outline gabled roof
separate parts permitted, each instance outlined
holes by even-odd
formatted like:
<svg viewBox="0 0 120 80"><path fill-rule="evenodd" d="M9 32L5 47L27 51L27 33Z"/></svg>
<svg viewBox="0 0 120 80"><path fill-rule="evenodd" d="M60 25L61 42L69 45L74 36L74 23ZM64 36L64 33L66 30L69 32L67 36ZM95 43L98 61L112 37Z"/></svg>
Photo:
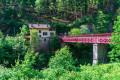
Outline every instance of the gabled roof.
<svg viewBox="0 0 120 80"><path fill-rule="evenodd" d="M29 24L29 29L50 29L50 25L48 24Z"/></svg>

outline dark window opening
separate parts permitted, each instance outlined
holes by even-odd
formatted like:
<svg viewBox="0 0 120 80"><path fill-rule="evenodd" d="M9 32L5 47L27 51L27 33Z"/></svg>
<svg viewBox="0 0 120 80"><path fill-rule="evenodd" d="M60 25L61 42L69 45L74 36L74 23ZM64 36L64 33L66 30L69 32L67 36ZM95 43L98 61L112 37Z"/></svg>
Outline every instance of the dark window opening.
<svg viewBox="0 0 120 80"><path fill-rule="evenodd" d="M43 35L46 36L47 36L47 32L43 32Z"/></svg>
<svg viewBox="0 0 120 80"><path fill-rule="evenodd" d="M41 33L41 30L39 30L39 33Z"/></svg>

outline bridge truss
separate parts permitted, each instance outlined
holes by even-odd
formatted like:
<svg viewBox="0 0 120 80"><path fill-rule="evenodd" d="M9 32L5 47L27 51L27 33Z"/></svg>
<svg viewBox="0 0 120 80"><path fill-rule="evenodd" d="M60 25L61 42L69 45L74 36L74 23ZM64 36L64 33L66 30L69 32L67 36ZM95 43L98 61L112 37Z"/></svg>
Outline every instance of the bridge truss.
<svg viewBox="0 0 120 80"><path fill-rule="evenodd" d="M101 34L91 34L83 35L69 36L65 36L61 38L61 41L64 42L77 42L86 43L90 43L103 44L109 44L111 42L110 38L111 36L112 38L111 33L105 33Z"/></svg>

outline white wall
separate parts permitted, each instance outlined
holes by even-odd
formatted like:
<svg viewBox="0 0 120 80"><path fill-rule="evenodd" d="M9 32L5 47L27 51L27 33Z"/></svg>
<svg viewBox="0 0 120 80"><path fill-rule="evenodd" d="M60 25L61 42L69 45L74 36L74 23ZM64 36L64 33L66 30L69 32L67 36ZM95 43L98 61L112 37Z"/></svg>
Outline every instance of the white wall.
<svg viewBox="0 0 120 80"><path fill-rule="evenodd" d="M51 37L50 32L51 34L51 32L55 34L55 31L43 30L42 29L40 34L38 29L38 35L42 35L40 36L44 38L47 37ZM47 32L47 35L43 35L43 32Z"/></svg>

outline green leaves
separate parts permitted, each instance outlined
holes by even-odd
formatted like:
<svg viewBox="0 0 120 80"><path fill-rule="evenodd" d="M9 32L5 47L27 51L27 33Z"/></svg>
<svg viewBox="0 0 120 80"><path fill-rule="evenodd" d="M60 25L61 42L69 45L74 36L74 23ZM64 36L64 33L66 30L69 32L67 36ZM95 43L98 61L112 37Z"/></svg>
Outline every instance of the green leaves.
<svg viewBox="0 0 120 80"><path fill-rule="evenodd" d="M71 31L69 33L69 35L81 35L81 32L79 28L75 28L71 29Z"/></svg>
<svg viewBox="0 0 120 80"><path fill-rule="evenodd" d="M58 36L54 34L54 35L51 36L51 39L49 47L51 51L52 50L55 51L61 48L61 44L60 40Z"/></svg>
<svg viewBox="0 0 120 80"><path fill-rule="evenodd" d="M70 70L74 69L74 65L73 67L74 62L72 58L72 53L70 52L68 47L67 46L63 48L59 51L59 50L55 52L55 56L51 58L49 63L49 67L53 69L60 68L61 68L65 69Z"/></svg>
<svg viewBox="0 0 120 80"><path fill-rule="evenodd" d="M28 47L25 43L25 39L22 37L12 37L8 36L4 39L6 40L4 40L0 38L0 56L1 60L0 58L0 64L3 64L4 66L11 67L11 63L13 66L15 63L15 59L19 58L17 57L20 56L20 60L22 60L24 55L25 55L26 52Z"/></svg>
<svg viewBox="0 0 120 80"><path fill-rule="evenodd" d="M21 34L23 36L28 35L30 32L27 26L25 25L23 25L21 29L20 27L21 31L20 35Z"/></svg>
<svg viewBox="0 0 120 80"><path fill-rule="evenodd" d="M120 58L120 16L117 17L118 20L114 22L114 28L113 26L114 32L112 34L111 41L110 46L111 44L112 49L108 54L110 55L108 55L111 59L111 61L118 61L119 62L120 61L119 56Z"/></svg>
<svg viewBox="0 0 120 80"><path fill-rule="evenodd" d="M112 18L111 14L105 14L101 11L99 11L97 15L97 19L96 17L97 20L95 21L96 29L95 27L94 32L101 33L105 33L109 32L109 26L108 28L110 21L111 23Z"/></svg>
<svg viewBox="0 0 120 80"><path fill-rule="evenodd" d="M37 30L33 29L32 29L30 34L31 36L30 42L31 48L33 48L35 51L37 47L38 49L39 43L39 38Z"/></svg>

